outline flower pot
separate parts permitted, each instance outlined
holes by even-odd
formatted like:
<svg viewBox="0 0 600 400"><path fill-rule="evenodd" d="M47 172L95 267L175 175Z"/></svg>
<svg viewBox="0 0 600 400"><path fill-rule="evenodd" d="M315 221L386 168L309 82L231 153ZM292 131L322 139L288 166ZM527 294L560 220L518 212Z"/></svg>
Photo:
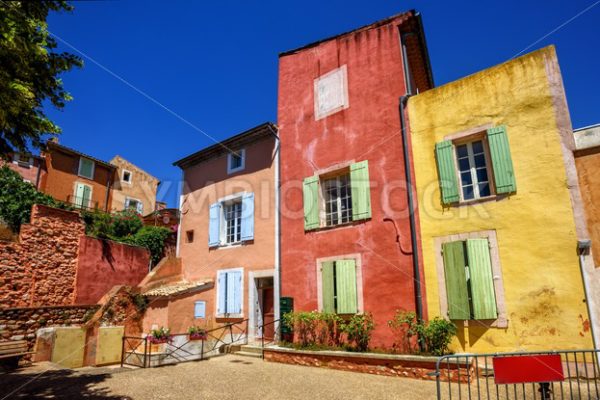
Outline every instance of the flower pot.
<svg viewBox="0 0 600 400"><path fill-rule="evenodd" d="M206 334L198 333L194 333L196 334L191 334L189 335L189 339L190 341L201 340L207 340L207 336Z"/></svg>

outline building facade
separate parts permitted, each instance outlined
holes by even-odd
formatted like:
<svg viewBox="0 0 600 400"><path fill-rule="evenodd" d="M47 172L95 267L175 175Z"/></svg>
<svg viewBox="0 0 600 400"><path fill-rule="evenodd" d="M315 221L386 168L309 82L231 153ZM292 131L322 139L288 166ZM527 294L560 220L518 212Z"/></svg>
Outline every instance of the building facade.
<svg viewBox="0 0 600 400"><path fill-rule="evenodd" d="M152 213L156 208L156 195L160 181L156 178L140 168L118 155L109 161L116 167L115 174L116 174L112 197L111 206L111 211L120 211L126 209L135 209L139 214L146 215Z"/></svg>
<svg viewBox="0 0 600 400"><path fill-rule="evenodd" d="M281 246L282 296L293 298L294 310L335 312L346 317L358 313L372 313L376 326L370 346L392 346L393 339L387 324L398 310L415 310L417 305L413 255L419 248L411 249L402 137L400 128L399 99L410 90L427 91L433 85L420 17L416 12L408 12L332 38L326 39L280 55L279 78L278 120L282 151L281 176Z"/></svg>
<svg viewBox="0 0 600 400"><path fill-rule="evenodd" d="M486 352L591 347L592 337L580 271L578 245L588 237L581 216L581 200L574 167L572 130L556 54L553 47L548 47L410 98L408 105L415 171L429 316L440 316L453 320L458 328L458 335L451 348L457 352Z"/></svg>
<svg viewBox="0 0 600 400"><path fill-rule="evenodd" d="M44 159L41 157L28 153L14 153L9 155L9 160L0 160L0 166L4 164L17 173L22 177L24 181L31 183L35 188L39 190L47 172Z"/></svg>
<svg viewBox="0 0 600 400"><path fill-rule="evenodd" d="M277 129L274 124L266 123L175 162L183 171L183 192L181 198L178 249L179 260L170 265L158 266L153 273L162 277L162 287L148 287L147 294L156 296L166 292L170 294L151 304L146 314L144 325L146 330L154 326L168 326L173 333L186 332L191 325L212 328L225 323L248 321L248 332L251 339L263 336L262 325L277 320L278 296L278 279L276 250L276 164L278 157ZM264 337L272 337L275 329L274 323L264 329ZM186 288L185 292L169 291L176 286ZM174 279L162 270L173 270Z"/></svg>

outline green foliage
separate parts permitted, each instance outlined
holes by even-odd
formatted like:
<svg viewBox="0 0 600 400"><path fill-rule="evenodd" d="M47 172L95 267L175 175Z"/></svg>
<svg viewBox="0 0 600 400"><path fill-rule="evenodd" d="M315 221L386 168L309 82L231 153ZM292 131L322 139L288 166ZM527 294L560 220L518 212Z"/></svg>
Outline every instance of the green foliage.
<svg viewBox="0 0 600 400"><path fill-rule="evenodd" d="M168 340L170 340L171 336L170 335L170 329L162 327L161 327L157 329L153 329L150 334L149 338L151 342L157 342Z"/></svg>
<svg viewBox="0 0 600 400"><path fill-rule="evenodd" d="M418 319L415 313L398 310L392 320L388 321L388 325L392 330L396 338L394 345L394 349L402 352L411 353L418 353L417 343L421 344L425 352L438 356L447 354L449 350L448 347L457 330L455 325L451 321L437 317L427 322Z"/></svg>
<svg viewBox="0 0 600 400"><path fill-rule="evenodd" d="M139 214L133 210L129 209L121 211L112 214L111 233L114 237L123 238L132 237L143 227L143 223L141 218Z"/></svg>
<svg viewBox="0 0 600 400"><path fill-rule="evenodd" d="M49 33L46 20L50 11L69 11L73 8L65 1L55 0L45 1L0 1L0 59L2 63L0 70L0 142L0 155L4 156L13 151L26 151L29 144L36 148L42 148L44 134L60 134L60 128L53 123L44 112L44 104L50 104L61 110L72 97L65 91L60 75L76 67L82 66L82 60L73 54L56 52L57 42Z"/></svg>
<svg viewBox="0 0 600 400"><path fill-rule="evenodd" d="M372 332L375 326L371 312L363 314L359 314L353 315L345 325L344 330L347 335L348 341L349 343L354 345L354 350L362 352L367 351L370 343Z"/></svg>
<svg viewBox="0 0 600 400"><path fill-rule="evenodd" d="M21 224L29 222L31 214L31 209L34 204L41 204L61 208L70 209L69 206L57 201L50 196L37 191L33 185L24 181L18 173L10 169L5 165L0 168L0 193L3 193L0 197L0 219L10 227L15 232L19 231Z"/></svg>
<svg viewBox="0 0 600 400"><path fill-rule="evenodd" d="M161 259L163 257L165 242L171 235L171 231L167 228L154 226L144 226L134 235L132 242L137 245L147 248L150 252L153 265L156 265Z"/></svg>
<svg viewBox="0 0 600 400"><path fill-rule="evenodd" d="M300 345L300 346L305 347L315 343L317 335L315 329L315 322L317 319L319 313L314 311L308 312L304 312L291 312L284 315L284 323L291 329L293 329Z"/></svg>

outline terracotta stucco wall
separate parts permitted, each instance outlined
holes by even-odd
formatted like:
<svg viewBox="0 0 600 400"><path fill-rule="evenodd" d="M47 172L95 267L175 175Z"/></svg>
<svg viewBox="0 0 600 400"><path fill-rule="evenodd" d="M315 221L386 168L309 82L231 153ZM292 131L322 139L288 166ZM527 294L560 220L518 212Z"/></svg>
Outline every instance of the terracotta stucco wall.
<svg viewBox="0 0 600 400"><path fill-rule="evenodd" d="M592 344L576 247L579 229L572 206L577 198L569 189L578 189L572 183L572 159L565 155L571 133L554 47L549 47L413 97L408 101L420 213L420 222L430 316L440 315L440 283L437 272L434 239L448 235L489 230L496 231L509 327L503 329L490 327L485 323L470 321L466 327L458 320L459 335L452 345L453 350L479 352L569 348L587 348ZM435 144L449 135L489 124L506 125L517 185L516 194L466 206L442 208L434 149Z"/></svg>
<svg viewBox="0 0 600 400"><path fill-rule="evenodd" d="M589 149L579 150L575 152L575 158L581 193L585 209L587 226L592 244L592 250L595 266L600 268L600 147L594 147Z"/></svg>
<svg viewBox="0 0 600 400"><path fill-rule="evenodd" d="M44 161L34 157L33 161L33 165L29 166L23 166L18 163L11 160L9 161L0 160L0 166L7 165L12 170L18 173L23 179L28 181L39 189L46 173L45 168L42 164Z"/></svg>
<svg viewBox="0 0 600 400"><path fill-rule="evenodd" d="M362 265L362 284L358 282L364 305L364 311L373 313L376 325L371 346L391 346L393 339L387 323L398 309L415 310L415 303L412 260L412 255L402 253L396 239L398 234L403 251L410 252L410 235L402 145L400 132L399 97L406 94L398 28L403 19L399 18L386 24L340 37L280 58L279 81L278 123L281 140L282 220L281 224L282 246L282 296L294 297L295 310L318 310L317 259L353 254L358 256ZM371 185L372 219L332 229L324 229L308 232L304 230L302 180L327 169L368 159ZM322 119L315 120L314 91L314 79L342 66L347 68L349 107ZM393 222L385 222L383 218L391 218Z"/></svg>
<svg viewBox="0 0 600 400"><path fill-rule="evenodd" d="M112 179L113 171L106 167L97 163L95 165L94 179L89 179L78 176L79 156L68 154L54 150L45 153L47 174L44 178L44 182L41 190L59 200L66 201L75 194L75 189L78 182L92 186L92 207L96 206L100 209L105 210L107 203L107 188L108 184ZM111 200L109 192L108 205L110 205Z"/></svg>
<svg viewBox="0 0 600 400"><path fill-rule="evenodd" d="M114 285L125 285L136 286L147 275L149 264L149 253L147 249L106 240L101 240L91 237L81 236L79 244L75 296L75 304L96 304Z"/></svg>
<svg viewBox="0 0 600 400"><path fill-rule="evenodd" d="M139 200L143 203L143 210L142 214L146 215L154 211L155 207L157 189L159 181L155 178L128 161L117 155L109 162L118 167L115 176L115 181L113 188L112 199L110 209L114 211L119 211L124 209L125 203L127 197ZM131 183L122 181L123 170L128 170L131 174Z"/></svg>

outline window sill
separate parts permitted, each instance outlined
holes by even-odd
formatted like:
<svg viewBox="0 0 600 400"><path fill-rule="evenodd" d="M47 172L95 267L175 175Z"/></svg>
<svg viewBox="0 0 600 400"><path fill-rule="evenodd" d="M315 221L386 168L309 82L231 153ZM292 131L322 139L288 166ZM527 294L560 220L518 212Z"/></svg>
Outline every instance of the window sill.
<svg viewBox="0 0 600 400"><path fill-rule="evenodd" d="M471 326L476 327L478 326L488 328L508 329L508 319L506 318L500 317L494 320L473 320L475 319L467 320L459 320L458 322L462 321L465 328Z"/></svg>
<svg viewBox="0 0 600 400"><path fill-rule="evenodd" d="M497 201L507 196L503 195L499 195L495 194L493 195L484 197L476 199L465 200L454 203L450 205L456 207L468 206L476 204Z"/></svg>
<svg viewBox="0 0 600 400"><path fill-rule="evenodd" d="M247 241L243 241L229 244L221 244L214 246L209 246L209 249L213 250L217 250L221 249L223 250L228 249L232 249L242 247L251 244L255 241L251 240L245 240Z"/></svg>
<svg viewBox="0 0 600 400"><path fill-rule="evenodd" d="M245 167L241 167L243 168L232 169L227 171L228 175L234 174L240 172L244 171L245 169Z"/></svg>
<svg viewBox="0 0 600 400"><path fill-rule="evenodd" d="M78 174L78 177L90 180L93 180L93 177L89 177L81 175Z"/></svg>
<svg viewBox="0 0 600 400"><path fill-rule="evenodd" d="M215 317L216 318L216 322L225 323L232 323L239 322L244 319L244 314L242 313L240 314L216 314Z"/></svg>
<svg viewBox="0 0 600 400"><path fill-rule="evenodd" d="M320 226L320 227L309 230L305 230L305 233L310 233L315 232L313 233L327 232L332 230L348 228L364 223L371 220L371 218L368 218L359 220L355 221L352 221L340 224L329 226Z"/></svg>

